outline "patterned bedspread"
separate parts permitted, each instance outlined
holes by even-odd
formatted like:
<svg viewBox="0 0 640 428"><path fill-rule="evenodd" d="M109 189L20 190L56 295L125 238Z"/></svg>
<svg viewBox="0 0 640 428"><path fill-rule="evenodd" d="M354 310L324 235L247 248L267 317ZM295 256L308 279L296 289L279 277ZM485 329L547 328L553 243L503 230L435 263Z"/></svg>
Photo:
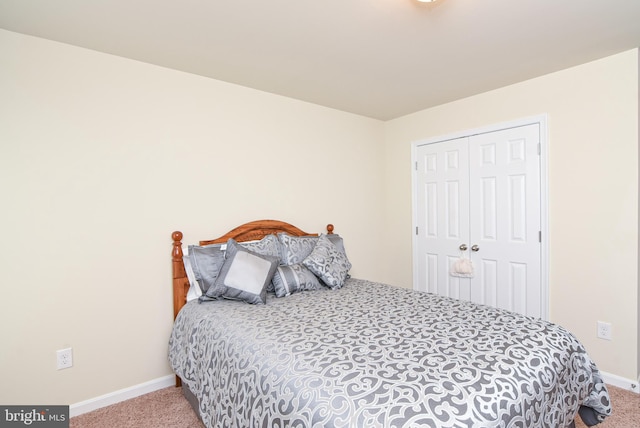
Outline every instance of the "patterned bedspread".
<svg viewBox="0 0 640 428"><path fill-rule="evenodd" d="M258 306L234 301L190 302L179 313L170 338L169 359L172 367L199 399L201 416L207 427L554 427L569 427L581 404L594 408L601 420L611 412L609 396L598 370L576 338L560 326L497 309L426 293L350 278L342 289L304 292L281 298L269 294L267 304Z"/></svg>

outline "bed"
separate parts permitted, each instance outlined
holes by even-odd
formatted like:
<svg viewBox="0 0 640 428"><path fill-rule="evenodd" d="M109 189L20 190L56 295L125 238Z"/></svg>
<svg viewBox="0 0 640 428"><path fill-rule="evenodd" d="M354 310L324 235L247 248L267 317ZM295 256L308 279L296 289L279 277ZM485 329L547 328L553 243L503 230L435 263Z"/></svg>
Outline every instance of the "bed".
<svg viewBox="0 0 640 428"><path fill-rule="evenodd" d="M608 391L597 368L579 341L559 325L495 308L352 277L348 273L351 266L342 239L329 224L325 233L311 234L283 221L261 220L244 224L213 240L202 241L183 252L182 233L174 231L172 255L175 321L169 342L169 360L177 380L206 427L573 427L578 413L588 426L597 424L612 412Z"/></svg>

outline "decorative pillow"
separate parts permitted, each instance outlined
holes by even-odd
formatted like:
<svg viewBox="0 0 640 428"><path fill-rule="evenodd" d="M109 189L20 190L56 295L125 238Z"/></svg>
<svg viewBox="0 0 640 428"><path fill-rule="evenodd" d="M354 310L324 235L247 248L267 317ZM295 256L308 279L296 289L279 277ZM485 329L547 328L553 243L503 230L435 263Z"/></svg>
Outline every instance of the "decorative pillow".
<svg viewBox="0 0 640 428"><path fill-rule="evenodd" d="M225 260L224 252L222 248L224 244L215 244L206 246L198 246L192 245L188 246L188 257L191 269L193 273L193 277L201 289L200 295L205 294L210 287L214 284ZM190 281L191 281L189 269L185 262L185 269Z"/></svg>
<svg viewBox="0 0 640 428"><path fill-rule="evenodd" d="M302 264L323 281L329 288L341 288L348 276L348 272L352 266L345 254L338 249L327 237L327 235L323 234L318 239L318 241L311 254L302 261Z"/></svg>
<svg viewBox="0 0 640 428"><path fill-rule="evenodd" d="M275 287L275 293L277 297L284 297L300 291L317 290L322 288L322 285L316 276L307 268L301 264L294 264L292 265L282 265L278 266L272 281Z"/></svg>
<svg viewBox="0 0 640 428"><path fill-rule="evenodd" d="M263 238L259 241L243 242L241 245L248 250L253 251L261 255L266 255L271 256L280 257L280 243L277 237L273 234L269 234Z"/></svg>
<svg viewBox="0 0 640 428"><path fill-rule="evenodd" d="M242 246L261 255L265 255L278 257L280 260L280 243L276 235L270 234L259 241L255 241L242 243ZM267 292L274 292L274 286L273 282L270 282L267 287Z"/></svg>
<svg viewBox="0 0 640 428"><path fill-rule="evenodd" d="M311 252L315 246L319 238L318 236L306 236L298 237L286 234L287 233L280 233L278 237L280 241L282 250L281 259L281 264L290 265L302 262ZM342 238L337 234L328 234L330 235L325 235L331 242L335 244L338 249L346 255Z"/></svg>
<svg viewBox="0 0 640 428"><path fill-rule="evenodd" d="M228 240L226 251L226 259L213 286L209 288L206 294L200 298L200 301L215 299L221 297L243 301L254 304L264 304L266 300L266 287L272 279L280 258L274 256L262 255L245 248L232 239Z"/></svg>
<svg viewBox="0 0 640 428"><path fill-rule="evenodd" d="M346 255L346 253L342 237L339 236L341 235L335 234L326 234L325 236L336 246L339 251Z"/></svg>
<svg viewBox="0 0 640 428"><path fill-rule="evenodd" d="M279 233L278 237L281 243L282 252L281 259L281 263L285 265L293 265L301 262L311 253L317 242L318 237L314 236L307 236L297 237L283 233Z"/></svg>

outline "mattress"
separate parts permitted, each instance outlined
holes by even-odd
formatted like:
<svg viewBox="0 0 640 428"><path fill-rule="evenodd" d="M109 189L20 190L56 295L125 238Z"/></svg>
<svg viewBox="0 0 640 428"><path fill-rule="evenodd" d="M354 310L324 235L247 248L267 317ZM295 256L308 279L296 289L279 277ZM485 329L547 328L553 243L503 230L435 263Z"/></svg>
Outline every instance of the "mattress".
<svg viewBox="0 0 640 428"><path fill-rule="evenodd" d="M560 326L538 319L495 308L408 289L352 278L342 288L301 292L282 298L269 294L265 305L251 305L236 301L189 302L178 314L169 341L169 360L172 368L198 399L200 415L206 427L570 427L581 406L592 408L599 421L612 412L607 389L596 366L575 336Z"/></svg>

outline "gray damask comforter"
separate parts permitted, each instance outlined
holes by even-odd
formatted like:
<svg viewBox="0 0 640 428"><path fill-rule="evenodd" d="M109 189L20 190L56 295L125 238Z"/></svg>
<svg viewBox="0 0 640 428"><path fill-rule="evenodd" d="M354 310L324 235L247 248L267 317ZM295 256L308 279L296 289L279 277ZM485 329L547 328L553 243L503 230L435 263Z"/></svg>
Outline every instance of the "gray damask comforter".
<svg viewBox="0 0 640 428"><path fill-rule="evenodd" d="M611 411L608 393L596 367L576 338L560 326L498 309L362 280L350 279L342 289L302 292L281 299L269 294L267 304L257 306L234 301L189 302L178 315L170 338L169 355L171 366L200 400L201 417L207 427L562 427L570 426L581 404L593 407L601 419Z"/></svg>

